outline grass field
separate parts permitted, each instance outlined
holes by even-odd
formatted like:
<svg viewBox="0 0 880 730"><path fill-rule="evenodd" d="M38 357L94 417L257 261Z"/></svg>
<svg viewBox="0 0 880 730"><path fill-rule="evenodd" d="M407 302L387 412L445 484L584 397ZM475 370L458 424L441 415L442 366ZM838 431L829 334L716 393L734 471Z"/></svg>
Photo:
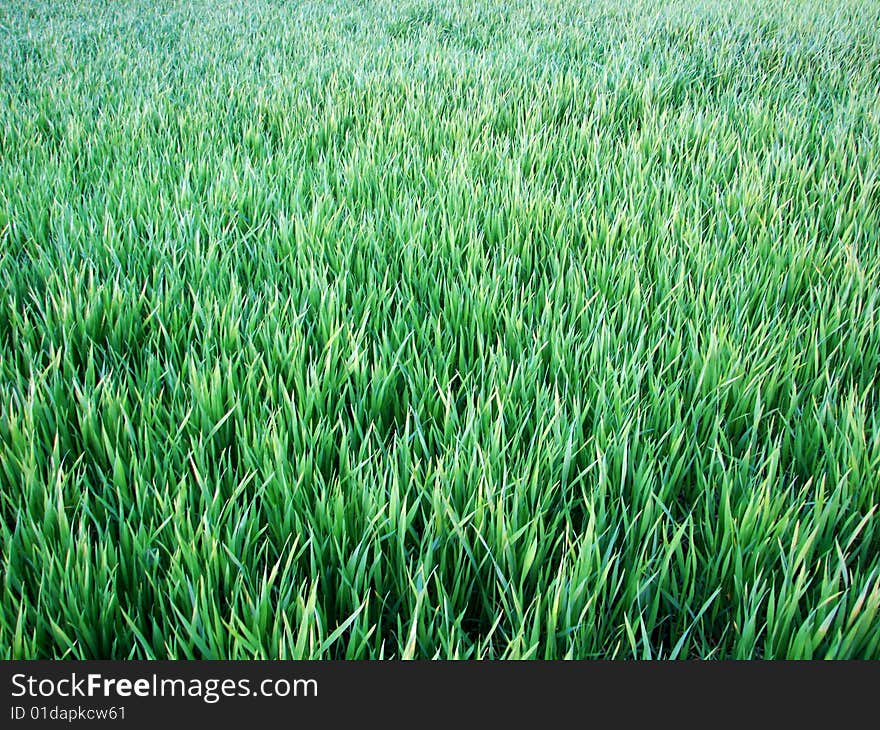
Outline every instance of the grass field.
<svg viewBox="0 0 880 730"><path fill-rule="evenodd" d="M0 0L0 656L7 658L487 658L880 657L880 0L522 0L515 1L269 0Z"/></svg>

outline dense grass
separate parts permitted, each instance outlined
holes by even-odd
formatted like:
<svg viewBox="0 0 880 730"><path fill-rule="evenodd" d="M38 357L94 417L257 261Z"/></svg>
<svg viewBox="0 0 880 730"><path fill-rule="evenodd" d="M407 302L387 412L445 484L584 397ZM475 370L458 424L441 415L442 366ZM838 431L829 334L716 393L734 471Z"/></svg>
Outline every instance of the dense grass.
<svg viewBox="0 0 880 730"><path fill-rule="evenodd" d="M0 460L0 655L7 657L534 657L880 657L880 383L880 3L876 0L699 0L521 1L225 0L1 1L0 6Z"/></svg>

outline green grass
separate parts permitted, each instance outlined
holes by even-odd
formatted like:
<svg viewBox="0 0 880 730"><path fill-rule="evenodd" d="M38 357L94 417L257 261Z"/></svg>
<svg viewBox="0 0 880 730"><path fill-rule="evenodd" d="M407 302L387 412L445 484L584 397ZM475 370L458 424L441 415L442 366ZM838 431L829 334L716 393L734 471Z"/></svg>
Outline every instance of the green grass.
<svg viewBox="0 0 880 730"><path fill-rule="evenodd" d="M880 0L532 0L376 1L190 0L0 0L0 656L8 658L379 658L880 657Z"/></svg>

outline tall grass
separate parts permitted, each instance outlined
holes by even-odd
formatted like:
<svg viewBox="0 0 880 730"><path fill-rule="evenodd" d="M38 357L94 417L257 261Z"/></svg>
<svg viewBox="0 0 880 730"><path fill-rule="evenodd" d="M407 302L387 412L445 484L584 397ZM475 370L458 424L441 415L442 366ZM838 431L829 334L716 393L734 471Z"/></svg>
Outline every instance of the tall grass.
<svg viewBox="0 0 880 730"><path fill-rule="evenodd" d="M875 0L615 0L293 1L275 0L6 0L0 7L0 654L7 658L471 658L880 657L880 413L880 3Z"/></svg>

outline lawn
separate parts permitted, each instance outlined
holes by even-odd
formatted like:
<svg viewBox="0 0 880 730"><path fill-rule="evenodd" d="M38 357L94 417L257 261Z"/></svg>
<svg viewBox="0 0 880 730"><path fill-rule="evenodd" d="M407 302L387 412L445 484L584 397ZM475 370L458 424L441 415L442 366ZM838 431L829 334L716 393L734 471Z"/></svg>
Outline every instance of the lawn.
<svg viewBox="0 0 880 730"><path fill-rule="evenodd" d="M880 0L406 0L0 0L0 658L880 658Z"/></svg>

